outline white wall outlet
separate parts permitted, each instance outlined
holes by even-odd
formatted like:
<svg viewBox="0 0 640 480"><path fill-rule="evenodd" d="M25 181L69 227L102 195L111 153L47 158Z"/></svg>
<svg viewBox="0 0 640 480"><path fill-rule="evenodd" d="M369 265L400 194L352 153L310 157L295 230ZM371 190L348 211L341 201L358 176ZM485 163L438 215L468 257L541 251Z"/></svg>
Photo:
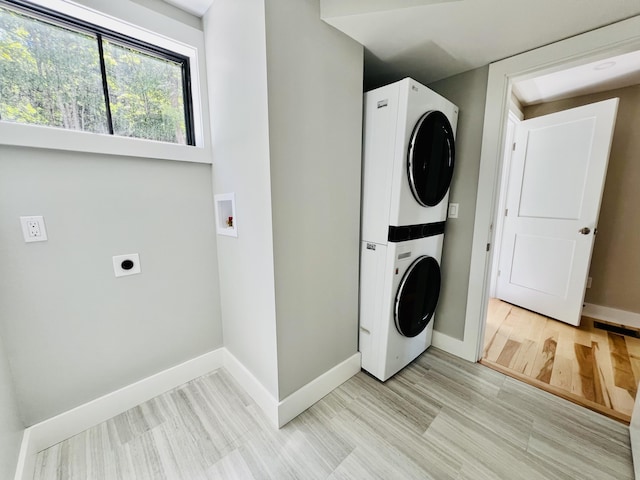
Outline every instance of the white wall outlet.
<svg viewBox="0 0 640 480"><path fill-rule="evenodd" d="M21 216L20 219L23 235L25 242L32 242L47 241L47 235L43 217L41 216Z"/></svg>
<svg viewBox="0 0 640 480"><path fill-rule="evenodd" d="M591 288L592 284L592 277L588 277L587 281L586 288Z"/></svg>
<svg viewBox="0 0 640 480"><path fill-rule="evenodd" d="M459 204L457 203L450 203L448 207L448 218L458 218Z"/></svg>
<svg viewBox="0 0 640 480"><path fill-rule="evenodd" d="M132 254L128 254L113 256L113 264L114 272L116 277L126 276L141 273L141 269L139 257L139 253L134 253Z"/></svg>

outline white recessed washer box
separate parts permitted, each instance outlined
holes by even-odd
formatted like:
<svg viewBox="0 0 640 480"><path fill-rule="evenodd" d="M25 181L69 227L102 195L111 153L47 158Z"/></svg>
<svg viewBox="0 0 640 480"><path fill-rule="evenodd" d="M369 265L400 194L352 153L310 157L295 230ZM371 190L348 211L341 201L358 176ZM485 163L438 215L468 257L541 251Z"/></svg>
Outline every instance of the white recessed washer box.
<svg viewBox="0 0 640 480"><path fill-rule="evenodd" d="M139 257L139 253L131 253L133 254L128 254L113 256L113 264L114 272L116 277L126 276L141 273L141 269Z"/></svg>
<svg viewBox="0 0 640 480"><path fill-rule="evenodd" d="M235 205L235 193L227 193L225 194L218 194L214 196L215 203L216 230L218 235L223 235L235 237L238 237L237 226L237 219Z"/></svg>

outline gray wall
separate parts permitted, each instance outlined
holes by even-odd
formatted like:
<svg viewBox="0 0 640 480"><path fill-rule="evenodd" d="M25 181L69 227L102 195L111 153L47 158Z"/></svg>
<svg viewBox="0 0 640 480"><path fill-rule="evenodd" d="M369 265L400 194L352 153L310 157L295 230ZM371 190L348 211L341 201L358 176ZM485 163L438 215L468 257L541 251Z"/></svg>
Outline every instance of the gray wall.
<svg viewBox="0 0 640 480"><path fill-rule="evenodd" d="M134 3L138 4L161 14L172 19L197 29L202 30L202 23L201 19L172 5L161 0L130 0ZM86 3L90 0L80 0Z"/></svg>
<svg viewBox="0 0 640 480"><path fill-rule="evenodd" d="M459 219L448 219L442 257L442 267L443 284L440 298L436 313L435 330L452 337L462 340L464 335L467 292L468 288L472 242L483 127L486 93L488 77L488 65L437 82L428 86L457 105L460 109L458 122L456 144L456 162L449 199L449 203L459 203Z"/></svg>
<svg viewBox="0 0 640 480"><path fill-rule="evenodd" d="M357 352L358 296L363 50L362 46L320 20L318 0L268 0L266 5L269 118L276 304L279 394L282 399Z"/></svg>
<svg viewBox="0 0 640 480"><path fill-rule="evenodd" d="M0 337L0 478L7 479L13 478L15 472L23 431L23 425L20 420L15 392L7 358L5 354L4 343Z"/></svg>
<svg viewBox="0 0 640 480"><path fill-rule="evenodd" d="M215 193L235 192L238 238L218 236L218 250L225 346L274 397L278 398L275 306L270 171L264 0L215 0L204 18L207 64L210 90L214 165L213 172Z"/></svg>
<svg viewBox="0 0 640 480"><path fill-rule="evenodd" d="M21 415L28 426L223 345L219 307L210 165L0 146L0 264L4 265L0 283L0 329L12 367ZM18 218L22 215L44 215L49 241L24 243ZM112 255L139 252L143 274L115 279Z"/></svg>
<svg viewBox="0 0 640 480"><path fill-rule="evenodd" d="M214 189L216 193L235 192L238 238L218 238L225 346L264 386L275 398L280 400L357 352L357 295L362 79L362 47L320 21L318 0L246 0L216 0L204 18L212 106L212 127L214 158Z"/></svg>

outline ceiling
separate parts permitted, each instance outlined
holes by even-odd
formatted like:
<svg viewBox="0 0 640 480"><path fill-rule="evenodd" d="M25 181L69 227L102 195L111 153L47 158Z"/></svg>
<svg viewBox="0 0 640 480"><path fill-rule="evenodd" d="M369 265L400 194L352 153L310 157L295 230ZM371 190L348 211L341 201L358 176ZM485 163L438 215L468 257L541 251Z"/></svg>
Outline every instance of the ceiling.
<svg viewBox="0 0 640 480"><path fill-rule="evenodd" d="M365 46L365 88L369 89L409 76L426 84L603 26L640 14L640 0L607 0L605 9L602 0L326 0L321 0L321 18ZM611 60L616 63L608 68L602 68L603 62L521 82L514 86L514 91L525 105L640 83L640 54L634 53ZM202 16L214 0L163 0L197 16Z"/></svg>
<svg viewBox="0 0 640 480"><path fill-rule="evenodd" d="M321 0L321 15L324 20L365 46L365 87L369 89L409 76L426 84L603 26L640 14L640 1L608 0L605 9L601 0L495 0L367 0ZM514 90L524 105L640 83L640 56L635 53L616 60L609 68L598 69L604 62L534 79L516 85Z"/></svg>
<svg viewBox="0 0 640 480"><path fill-rule="evenodd" d="M552 101L564 98L569 98L580 95L611 90L640 84L640 50L602 60L582 65L550 74L517 82L513 86L513 92L523 106Z"/></svg>

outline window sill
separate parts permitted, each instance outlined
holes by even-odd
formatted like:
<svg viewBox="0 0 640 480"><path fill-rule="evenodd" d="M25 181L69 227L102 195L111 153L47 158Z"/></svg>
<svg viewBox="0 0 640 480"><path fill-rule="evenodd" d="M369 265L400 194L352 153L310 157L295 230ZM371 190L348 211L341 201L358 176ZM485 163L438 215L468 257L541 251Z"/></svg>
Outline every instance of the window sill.
<svg viewBox="0 0 640 480"><path fill-rule="evenodd" d="M101 154L137 157L210 164L212 163L210 150L201 146L190 146L140 139L100 134L41 126L20 124L0 121L0 145L6 145Z"/></svg>

